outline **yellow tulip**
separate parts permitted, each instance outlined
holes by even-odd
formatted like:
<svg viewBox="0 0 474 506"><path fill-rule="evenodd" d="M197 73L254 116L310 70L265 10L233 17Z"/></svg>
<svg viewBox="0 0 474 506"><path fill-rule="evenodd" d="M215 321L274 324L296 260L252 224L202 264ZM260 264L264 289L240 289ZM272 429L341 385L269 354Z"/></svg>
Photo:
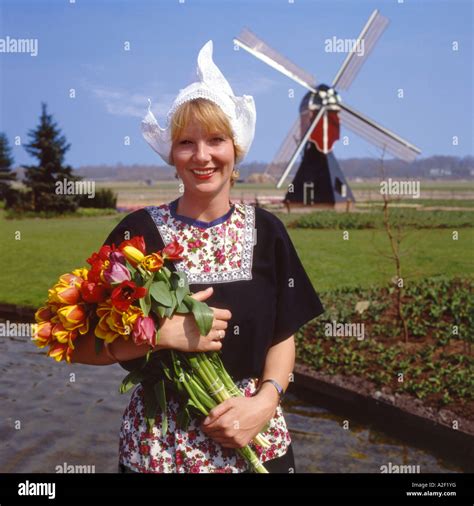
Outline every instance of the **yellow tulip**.
<svg viewBox="0 0 474 506"><path fill-rule="evenodd" d="M126 245L122 250L123 253L129 262L134 266L139 265L137 264L141 263L145 256L141 251L134 247L129 245Z"/></svg>

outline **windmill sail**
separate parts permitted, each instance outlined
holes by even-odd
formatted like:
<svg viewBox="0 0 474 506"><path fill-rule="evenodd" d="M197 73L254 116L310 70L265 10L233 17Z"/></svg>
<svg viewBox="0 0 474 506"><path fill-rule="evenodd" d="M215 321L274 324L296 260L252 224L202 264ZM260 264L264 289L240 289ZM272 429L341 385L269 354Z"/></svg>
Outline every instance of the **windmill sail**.
<svg viewBox="0 0 474 506"><path fill-rule="evenodd" d="M308 89L314 92L316 80L314 76L299 67L263 41L248 29L243 29L238 37L234 38L235 43L253 55Z"/></svg>
<svg viewBox="0 0 474 506"><path fill-rule="evenodd" d="M341 109L339 116L342 124L373 144L387 151L393 155L405 161L410 162L414 160L421 150L407 141L385 128L379 125L372 120L366 117L346 104L341 104Z"/></svg>
<svg viewBox="0 0 474 506"><path fill-rule="evenodd" d="M272 176L277 181L279 181L286 169L293 155L296 151L300 143L302 138L300 117L297 118L292 126L271 163L265 168L265 174Z"/></svg>
<svg viewBox="0 0 474 506"><path fill-rule="evenodd" d="M363 48L363 54L359 55L357 52L353 51L348 54L339 71L334 79L332 86L339 89L348 89L375 46L376 43L386 28L389 22L387 18L380 14L378 10L375 10L362 30L358 38L356 47Z"/></svg>

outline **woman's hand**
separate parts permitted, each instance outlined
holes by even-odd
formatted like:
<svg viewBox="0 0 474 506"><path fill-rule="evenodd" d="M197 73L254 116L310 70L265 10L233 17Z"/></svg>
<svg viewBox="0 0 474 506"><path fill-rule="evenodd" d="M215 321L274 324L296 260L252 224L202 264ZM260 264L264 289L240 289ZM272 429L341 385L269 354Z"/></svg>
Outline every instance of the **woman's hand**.
<svg viewBox="0 0 474 506"><path fill-rule="evenodd" d="M229 310L211 307L214 314L214 318L211 330L207 336L201 336L194 317L192 313L184 314L175 313L171 319L165 318L160 330L159 346L162 347L187 352L200 352L217 351L222 348L221 340L224 336L228 325L227 320L231 319L232 315ZM198 301L204 301L211 296L214 288L210 287L207 289L196 293L191 296Z"/></svg>
<svg viewBox="0 0 474 506"><path fill-rule="evenodd" d="M210 437L227 448L243 448L256 436L270 419L275 415L276 404L271 400L257 396L251 397L233 397L224 401L210 411L208 416L201 425L201 429ZM208 423L205 422L209 419Z"/></svg>

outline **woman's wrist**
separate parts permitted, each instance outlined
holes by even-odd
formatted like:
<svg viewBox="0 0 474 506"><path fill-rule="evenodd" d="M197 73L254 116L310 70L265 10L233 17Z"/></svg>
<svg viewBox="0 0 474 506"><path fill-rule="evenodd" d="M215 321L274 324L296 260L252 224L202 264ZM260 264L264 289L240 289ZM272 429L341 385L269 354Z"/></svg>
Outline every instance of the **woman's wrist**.
<svg viewBox="0 0 474 506"><path fill-rule="evenodd" d="M266 406L274 410L277 408L280 402L280 397L278 392L275 388L271 383L266 382L261 385L255 395L258 399L265 403Z"/></svg>

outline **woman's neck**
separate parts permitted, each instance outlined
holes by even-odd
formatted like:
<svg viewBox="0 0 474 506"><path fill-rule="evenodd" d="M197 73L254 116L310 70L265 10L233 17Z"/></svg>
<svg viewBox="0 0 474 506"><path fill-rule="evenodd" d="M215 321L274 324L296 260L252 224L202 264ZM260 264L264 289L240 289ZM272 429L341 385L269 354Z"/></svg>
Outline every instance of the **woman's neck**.
<svg viewBox="0 0 474 506"><path fill-rule="evenodd" d="M221 195L200 198L196 198L194 195L190 196L184 193L179 199L177 204L176 213L193 219L206 222L210 222L219 218L227 213L231 207L229 195L219 194Z"/></svg>

